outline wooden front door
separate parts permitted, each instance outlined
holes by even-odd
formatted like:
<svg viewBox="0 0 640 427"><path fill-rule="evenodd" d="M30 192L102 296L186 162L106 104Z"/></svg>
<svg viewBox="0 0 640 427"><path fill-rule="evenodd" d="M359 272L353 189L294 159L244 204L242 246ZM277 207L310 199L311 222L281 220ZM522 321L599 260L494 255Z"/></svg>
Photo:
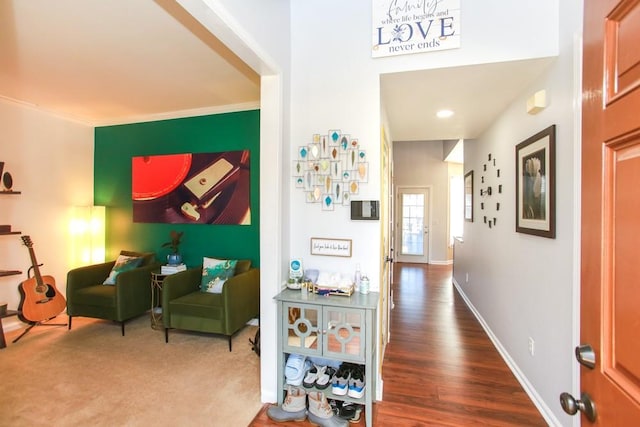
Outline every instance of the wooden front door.
<svg viewBox="0 0 640 427"><path fill-rule="evenodd" d="M583 85L582 180L581 331L581 342L594 348L595 368L581 367L581 391L588 394L595 405L597 414L594 424L605 426L631 426L640 423L640 160L640 32L640 2L636 0L585 0ZM590 425L590 421L583 414L582 425Z"/></svg>

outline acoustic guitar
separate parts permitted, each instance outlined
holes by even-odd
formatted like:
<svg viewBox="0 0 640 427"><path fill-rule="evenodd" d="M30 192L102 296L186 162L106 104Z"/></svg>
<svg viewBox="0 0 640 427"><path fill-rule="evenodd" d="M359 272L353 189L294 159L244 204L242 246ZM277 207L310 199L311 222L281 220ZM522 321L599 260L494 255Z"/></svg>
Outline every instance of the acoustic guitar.
<svg viewBox="0 0 640 427"><path fill-rule="evenodd" d="M34 276L24 281L19 285L19 289L21 296L21 300L18 310L22 319L29 323L35 323L44 321L55 317L65 309L66 305L65 297L56 289L55 280L52 276L42 276L40 272L39 268L33 248L33 244L29 236L22 236L22 240L24 244L29 250Z"/></svg>

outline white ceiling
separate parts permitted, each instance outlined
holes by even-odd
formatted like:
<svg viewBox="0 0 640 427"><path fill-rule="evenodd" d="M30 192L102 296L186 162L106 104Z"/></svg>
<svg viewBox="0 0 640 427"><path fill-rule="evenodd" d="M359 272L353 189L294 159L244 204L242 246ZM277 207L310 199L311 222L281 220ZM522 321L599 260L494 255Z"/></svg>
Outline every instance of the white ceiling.
<svg viewBox="0 0 640 427"><path fill-rule="evenodd" d="M0 0L0 98L25 104L59 116L96 126L152 120L259 107L260 77L172 0ZM541 72L550 60L536 60L389 74L381 77L381 93L388 116L390 131L396 141L476 138L517 95ZM446 120L435 120L435 111L444 107L454 110L456 115Z"/></svg>
<svg viewBox="0 0 640 427"><path fill-rule="evenodd" d="M259 76L233 54L209 32L172 0L0 0L0 96L27 104L52 113L93 125L101 125L203 113L229 105L246 105L259 106L260 87Z"/></svg>
<svg viewBox="0 0 640 427"><path fill-rule="evenodd" d="M416 71L381 75L381 96L387 113L393 139L397 141L443 140L472 139L477 138L515 98L520 93L538 77L550 63L550 58L487 64L450 68ZM436 118L437 110L446 109L455 112L452 117L445 119ZM523 105L523 112L527 106Z"/></svg>

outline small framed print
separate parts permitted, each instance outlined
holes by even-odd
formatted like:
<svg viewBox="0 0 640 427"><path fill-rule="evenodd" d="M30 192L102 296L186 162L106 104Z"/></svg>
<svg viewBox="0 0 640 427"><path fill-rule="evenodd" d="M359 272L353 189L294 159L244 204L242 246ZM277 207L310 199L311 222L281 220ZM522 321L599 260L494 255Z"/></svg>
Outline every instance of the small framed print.
<svg viewBox="0 0 640 427"><path fill-rule="evenodd" d="M307 203L318 203L319 201L318 194L321 194L321 191L319 189L315 189L311 191L308 191L304 194L306 195L305 199Z"/></svg>
<svg viewBox="0 0 640 427"><path fill-rule="evenodd" d="M309 152L308 153L309 159L314 160L318 160L320 157L321 152L320 145L318 144L310 144L308 147Z"/></svg>
<svg viewBox="0 0 640 427"><path fill-rule="evenodd" d="M342 134L340 130L336 129L332 130L328 131L329 142L332 144L339 144L343 135Z"/></svg>
<svg viewBox="0 0 640 427"><path fill-rule="evenodd" d="M464 175L464 218L466 221L473 222L473 170Z"/></svg>
<svg viewBox="0 0 640 427"><path fill-rule="evenodd" d="M359 193L359 182L354 180L349 183L349 193L353 195Z"/></svg>
<svg viewBox="0 0 640 427"><path fill-rule="evenodd" d="M341 180L343 179L342 174L342 163L338 161L331 161L330 164L330 176L335 180Z"/></svg>
<svg viewBox="0 0 640 427"><path fill-rule="evenodd" d="M348 191L344 191L343 190L341 199L343 205L349 205L350 207L351 195Z"/></svg>
<svg viewBox="0 0 640 427"><path fill-rule="evenodd" d="M323 194L321 199L322 205L322 210L325 211L332 211L334 210L335 200L333 194L329 194L325 193L326 194Z"/></svg>
<svg viewBox="0 0 640 427"><path fill-rule="evenodd" d="M352 253L352 239L333 239L312 237L310 240L310 251L312 255L319 255L343 257L351 257Z"/></svg>
<svg viewBox="0 0 640 427"><path fill-rule="evenodd" d="M516 157L516 231L522 233L555 239L555 125L552 125L518 144L515 151Z"/></svg>
<svg viewBox="0 0 640 427"><path fill-rule="evenodd" d="M292 176L297 177L302 177L306 168L306 162L304 161L298 160L294 160L293 163L293 171Z"/></svg>
<svg viewBox="0 0 640 427"><path fill-rule="evenodd" d="M362 162L357 165L357 177L360 182L368 182L369 163L367 162Z"/></svg>
<svg viewBox="0 0 640 427"><path fill-rule="evenodd" d="M353 170L356 169L359 162L358 154L357 150L353 149L349 149L347 152L347 157L346 155L347 163L347 169Z"/></svg>
<svg viewBox="0 0 640 427"><path fill-rule="evenodd" d="M316 179L315 174L312 170L308 170L304 173L303 178L303 188L307 191L312 191L316 183Z"/></svg>

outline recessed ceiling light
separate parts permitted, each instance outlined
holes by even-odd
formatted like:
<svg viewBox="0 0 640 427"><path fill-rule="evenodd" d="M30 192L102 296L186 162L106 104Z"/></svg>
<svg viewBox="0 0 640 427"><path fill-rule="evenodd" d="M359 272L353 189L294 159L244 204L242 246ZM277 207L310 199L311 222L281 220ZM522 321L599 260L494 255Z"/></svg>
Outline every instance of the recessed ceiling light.
<svg viewBox="0 0 640 427"><path fill-rule="evenodd" d="M454 115L454 112L450 110L448 110L444 109L446 110L441 110L436 113L437 117L440 118L448 118Z"/></svg>

